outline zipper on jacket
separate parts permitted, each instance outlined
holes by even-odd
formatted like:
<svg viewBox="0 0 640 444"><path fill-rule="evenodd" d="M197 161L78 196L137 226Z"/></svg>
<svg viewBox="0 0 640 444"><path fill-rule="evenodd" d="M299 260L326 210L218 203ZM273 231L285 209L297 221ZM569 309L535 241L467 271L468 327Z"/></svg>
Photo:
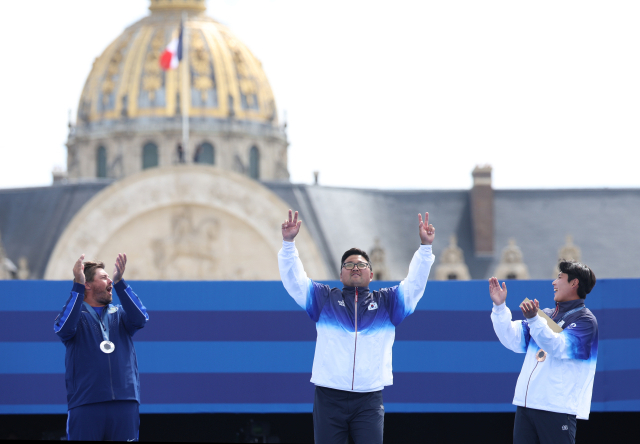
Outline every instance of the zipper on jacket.
<svg viewBox="0 0 640 444"><path fill-rule="evenodd" d="M112 374L110 359L110 355L107 355L109 366L110 380L112 395L112 400L115 400L115 396L113 387Z"/></svg>
<svg viewBox="0 0 640 444"><path fill-rule="evenodd" d="M355 300L354 304L355 314L355 333L354 354L353 370L352 379L352 390L354 389L355 371L356 358L357 344L357 332L358 334L357 326L358 296L358 291L356 286L355 291Z"/></svg>
<svg viewBox="0 0 640 444"><path fill-rule="evenodd" d="M528 389L531 377L532 377L533 373L537 367L537 366L539 363L539 361L537 361L535 366L530 375L527 385L527 389L525 395L525 403L524 407L526 408L526 405L528 393Z"/></svg>

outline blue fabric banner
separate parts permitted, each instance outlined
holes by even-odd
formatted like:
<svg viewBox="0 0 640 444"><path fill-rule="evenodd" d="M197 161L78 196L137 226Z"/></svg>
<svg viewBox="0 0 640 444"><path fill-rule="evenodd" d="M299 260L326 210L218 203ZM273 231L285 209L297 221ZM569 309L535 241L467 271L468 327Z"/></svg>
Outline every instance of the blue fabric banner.
<svg viewBox="0 0 640 444"><path fill-rule="evenodd" d="M311 412L314 386L309 382L316 338L315 325L287 294L280 282L167 282L131 281L130 285L143 301L150 314L149 323L133 337L141 371L142 413L176 413L221 412L240 413ZM389 412L502 412L515 410L511 404L516 381L525 355L506 350L497 340L490 319L491 302L488 295L488 284L483 281L454 282L430 282L415 312L396 329L396 340L393 350L394 385L384 389L385 409ZM65 413L67 409L64 373L64 347L53 331L53 321L70 294L72 282L46 281L0 281L0 414L39 413ZM585 302L598 319L600 340L591 411L640 411L640 385L635 383L640 377L640 332L633 322L640 317L640 279L601 279ZM508 303L516 319L523 319L517 307L524 298L538 299L542 308L554 306L551 281L510 281ZM376 282L372 289L397 283ZM327 282L339 287L340 282Z"/></svg>

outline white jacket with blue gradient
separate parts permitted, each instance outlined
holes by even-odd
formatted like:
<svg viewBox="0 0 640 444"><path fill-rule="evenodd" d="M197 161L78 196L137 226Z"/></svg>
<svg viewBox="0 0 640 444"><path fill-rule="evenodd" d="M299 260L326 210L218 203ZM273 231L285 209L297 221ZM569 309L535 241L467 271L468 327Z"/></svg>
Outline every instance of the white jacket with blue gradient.
<svg viewBox="0 0 640 444"><path fill-rule="evenodd" d="M315 282L308 278L293 242L284 241L278 256L279 270L284 287L300 307L316 322L317 338L311 381L316 385L345 391L366 392L378 391L393 383L392 368L392 347L395 337L395 327L414 311L425 290L430 269L435 259L430 245L422 245L415 253L410 264L408 275L399 285L371 292L367 287L353 287L345 286L342 290Z"/></svg>
<svg viewBox="0 0 640 444"><path fill-rule="evenodd" d="M590 408L597 357L598 343L598 328L596 318L586 307L565 317L561 334L553 332L545 319L537 315L530 319L512 321L511 312L504 303L498 306L494 304L491 317L495 331L502 345L517 353L527 353L516 386L513 405L559 413L575 414L579 419L588 419ZM544 312L558 321L565 313L584 305L584 299L558 303L558 310L545 309ZM540 362L535 358L540 348L548 353L544 361Z"/></svg>

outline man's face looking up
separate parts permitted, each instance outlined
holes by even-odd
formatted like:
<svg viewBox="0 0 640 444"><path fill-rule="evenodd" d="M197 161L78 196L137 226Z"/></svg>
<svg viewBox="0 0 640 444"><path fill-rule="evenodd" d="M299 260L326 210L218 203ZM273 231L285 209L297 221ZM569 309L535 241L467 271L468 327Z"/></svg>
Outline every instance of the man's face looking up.
<svg viewBox="0 0 640 444"><path fill-rule="evenodd" d="M347 257L342 265L340 276L340 280L345 286L362 287L367 287L374 277L370 265L360 270L356 265L350 270L345 268L344 264L354 264L363 263L368 264L368 261L362 255L352 255Z"/></svg>
<svg viewBox="0 0 640 444"><path fill-rule="evenodd" d="M86 287L91 290L91 296L94 302L99 306L107 305L112 302L112 281L109 277L108 273L103 269L97 269L95 273L93 281L89 283L86 283Z"/></svg>

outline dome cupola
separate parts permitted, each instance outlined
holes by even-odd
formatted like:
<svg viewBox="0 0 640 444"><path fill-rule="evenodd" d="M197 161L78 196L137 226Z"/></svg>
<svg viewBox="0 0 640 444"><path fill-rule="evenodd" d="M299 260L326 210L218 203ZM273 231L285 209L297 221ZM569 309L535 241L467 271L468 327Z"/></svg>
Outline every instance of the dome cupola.
<svg viewBox="0 0 640 444"><path fill-rule="evenodd" d="M225 26L205 15L205 0L150 0L150 15L130 26L97 57L83 89L78 107L76 125L69 134L68 173L70 178L108 177L120 178L151 165L198 162L198 150L205 144L215 148L214 164L262 179L287 179L286 152L287 143L284 130L278 123L275 99L261 63L243 43ZM183 63L188 67L164 71L159 64L160 56L170 42L180 34L183 25ZM184 123L183 114L188 115L189 146L178 148ZM156 146L154 155L149 148L148 163L137 158L144 157L144 147L148 142ZM253 165L251 156L259 158L259 165Z"/></svg>

